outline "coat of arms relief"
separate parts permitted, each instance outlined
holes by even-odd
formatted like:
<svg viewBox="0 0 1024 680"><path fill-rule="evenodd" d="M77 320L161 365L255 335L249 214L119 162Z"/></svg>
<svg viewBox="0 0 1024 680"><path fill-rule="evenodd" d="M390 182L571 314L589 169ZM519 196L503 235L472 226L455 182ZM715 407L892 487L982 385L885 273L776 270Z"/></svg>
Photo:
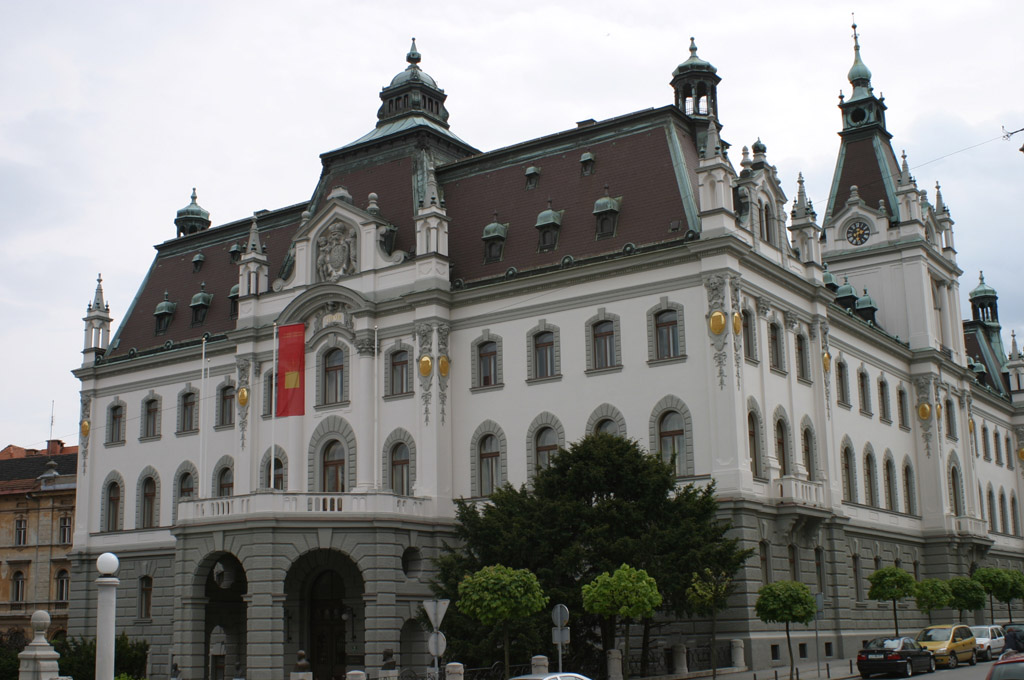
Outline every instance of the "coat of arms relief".
<svg viewBox="0 0 1024 680"><path fill-rule="evenodd" d="M316 259L318 281L336 282L340 279L358 273L357 237L355 228L341 221L334 221L317 239L317 246Z"/></svg>

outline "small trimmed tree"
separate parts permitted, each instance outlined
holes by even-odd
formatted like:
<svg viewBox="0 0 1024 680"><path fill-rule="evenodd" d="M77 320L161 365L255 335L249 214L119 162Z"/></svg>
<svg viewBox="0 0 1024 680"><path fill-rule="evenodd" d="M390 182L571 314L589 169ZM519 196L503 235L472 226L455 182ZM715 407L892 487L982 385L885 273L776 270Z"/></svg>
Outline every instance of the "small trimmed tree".
<svg viewBox="0 0 1024 680"><path fill-rule="evenodd" d="M1011 603L1015 599L1024 598L1024 573L1014 569L1004 569L1005 577L998 588L994 593L996 599L1006 604L1008 612L1009 622L1013 624Z"/></svg>
<svg viewBox="0 0 1024 680"><path fill-rule="evenodd" d="M990 611L990 620L995 622L994 607L994 601L997 592L1003 592L1006 588L1008 584L1006 582L1008 578L1006 570L995 567L983 567L975 570L971 577L981 585L985 593L989 597Z"/></svg>
<svg viewBox="0 0 1024 680"><path fill-rule="evenodd" d="M929 578L916 583L914 598L919 611L926 613L929 625L933 624L931 611L948 606L951 600L951 590L948 583L940 579Z"/></svg>
<svg viewBox="0 0 1024 680"><path fill-rule="evenodd" d="M951 595L949 606L953 609L958 611L958 619L963 620L963 612L967 610L971 611L985 608L985 593L983 587L975 580L965 577L953 577L947 582L950 589Z"/></svg>
<svg viewBox="0 0 1024 680"><path fill-rule="evenodd" d="M499 626L503 635L505 678L510 677L509 640L509 626L513 621L531 616L544 608L549 599L543 593L535 574L525 569L514 570L502 565L491 565L465 577L458 586L459 597L457 608L487 626Z"/></svg>
<svg viewBox="0 0 1024 680"><path fill-rule="evenodd" d="M897 566L888 566L877 570L867 578L871 585L868 592L869 599L880 601L891 601L894 620L895 636L899 637L897 601L902 598L914 596L916 583L912 575Z"/></svg>
<svg viewBox="0 0 1024 680"><path fill-rule="evenodd" d="M629 679L629 624L632 619L650 616L662 602L662 597L658 589L657 582L644 571L635 569L623 563L613 574L603 572L590 583L582 586L582 597L584 609L590 613L611 618L613 627L615 618L621 619L624 625L625 651L623 663L623 677Z"/></svg>
<svg viewBox="0 0 1024 680"><path fill-rule="evenodd" d="M711 648L712 676L713 680L717 678L717 657L715 653L716 643L716 628L717 612L725 608L727 603L727 599L734 589L733 580L730 575L721 570L714 570L706 567L701 571L694 573L690 586L686 592L686 596L689 608L697 615L711 617Z"/></svg>
<svg viewBox="0 0 1024 680"><path fill-rule="evenodd" d="M779 581L763 586L758 592L758 598L755 605L755 611L759 619L767 623L785 623L787 643L790 665L790 680L794 679L794 659L791 646L790 623L799 623L808 624L814 619L816 612L816 602L810 590L805 584L793 581Z"/></svg>

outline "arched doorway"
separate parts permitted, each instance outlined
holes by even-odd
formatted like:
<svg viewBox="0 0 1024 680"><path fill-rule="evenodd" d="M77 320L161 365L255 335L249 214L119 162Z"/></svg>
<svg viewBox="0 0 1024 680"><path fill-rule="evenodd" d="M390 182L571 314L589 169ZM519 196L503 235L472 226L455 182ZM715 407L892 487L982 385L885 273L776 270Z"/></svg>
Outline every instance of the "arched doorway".
<svg viewBox="0 0 1024 680"><path fill-rule="evenodd" d="M345 594L344 582L340 574L332 569L327 569L315 577L310 594L309 605L310 654L309 658L314 674L314 680L335 680L344 677L347 670L347 644L353 625L353 611L344 604Z"/></svg>
<svg viewBox="0 0 1024 680"><path fill-rule="evenodd" d="M236 557L230 554L221 554L215 558L206 575L204 588L205 600L205 645L204 678L211 680L226 680L244 672L246 661L247 618L244 597L248 589L245 571Z"/></svg>

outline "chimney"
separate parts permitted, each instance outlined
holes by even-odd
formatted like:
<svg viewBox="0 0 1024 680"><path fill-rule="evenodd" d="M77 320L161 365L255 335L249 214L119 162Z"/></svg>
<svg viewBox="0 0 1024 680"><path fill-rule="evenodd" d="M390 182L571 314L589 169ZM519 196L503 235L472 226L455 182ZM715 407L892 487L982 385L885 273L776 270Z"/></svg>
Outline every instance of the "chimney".
<svg viewBox="0 0 1024 680"><path fill-rule="evenodd" d="M46 452L48 456L60 455L63 451L64 447L63 441L58 439L47 440Z"/></svg>

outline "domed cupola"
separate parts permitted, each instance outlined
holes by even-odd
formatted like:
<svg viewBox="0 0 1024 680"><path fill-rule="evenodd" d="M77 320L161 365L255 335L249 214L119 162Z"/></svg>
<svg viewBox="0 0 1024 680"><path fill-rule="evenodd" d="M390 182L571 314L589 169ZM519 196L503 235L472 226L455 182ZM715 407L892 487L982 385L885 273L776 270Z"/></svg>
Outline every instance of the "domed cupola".
<svg viewBox="0 0 1024 680"><path fill-rule="evenodd" d="M856 314L866 321L875 324L875 317L878 307L865 288L863 296L857 299L855 306Z"/></svg>
<svg viewBox="0 0 1024 680"><path fill-rule="evenodd" d="M676 105L688 116L705 120L713 115L717 120L717 84L722 80L717 74L717 70L713 65L697 56L697 48L693 37L691 36L690 57L674 70L671 84L675 91Z"/></svg>
<svg viewBox="0 0 1024 680"><path fill-rule="evenodd" d="M394 77L389 85L383 88L380 97L383 103L378 111L378 126L404 117L421 116L428 118L446 129L449 127L447 122L449 115L444 105L446 95L433 78L420 68L421 55L418 51L413 37L411 48L406 57L409 66Z"/></svg>
<svg viewBox="0 0 1024 680"><path fill-rule="evenodd" d="M853 310L854 306L858 299L855 289L848 281L848 277L844 277L844 283L837 288L836 292L836 302L847 310Z"/></svg>
<svg viewBox="0 0 1024 680"><path fill-rule="evenodd" d="M196 233L208 229L212 223L209 218L210 213L198 205L196 189L193 188L190 204L179 210L177 212L174 222L177 227L177 236L182 236Z"/></svg>
<svg viewBox="0 0 1024 680"><path fill-rule="evenodd" d="M876 98L873 93L871 82L871 72L861 59L859 39L856 23L852 24L854 44L854 62L848 73L848 79L853 88L850 97L846 100L840 93L840 107L843 112L844 124L844 131L859 129L869 127L879 127L884 130L885 126L884 113L886 109L884 99Z"/></svg>
<svg viewBox="0 0 1024 680"><path fill-rule="evenodd" d="M979 272L979 284L969 294L972 310L972 317L974 321L994 322L998 322L998 297L995 289L985 283L983 272Z"/></svg>
<svg viewBox="0 0 1024 680"><path fill-rule="evenodd" d="M829 271L827 263L823 264L823 273L822 277L823 283L829 290L836 292L840 287L834 274Z"/></svg>

